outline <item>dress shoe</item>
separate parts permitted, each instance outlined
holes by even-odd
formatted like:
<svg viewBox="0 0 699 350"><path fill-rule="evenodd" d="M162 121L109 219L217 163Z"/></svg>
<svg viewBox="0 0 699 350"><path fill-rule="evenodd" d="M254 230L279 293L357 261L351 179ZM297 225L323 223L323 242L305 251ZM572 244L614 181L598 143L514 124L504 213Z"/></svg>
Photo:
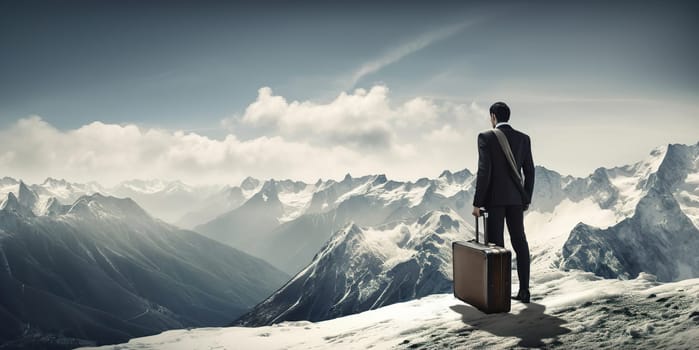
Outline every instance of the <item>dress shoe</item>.
<svg viewBox="0 0 699 350"><path fill-rule="evenodd" d="M529 290L520 290L516 296L512 296L512 299L521 301L523 303L529 303L530 301L530 294Z"/></svg>

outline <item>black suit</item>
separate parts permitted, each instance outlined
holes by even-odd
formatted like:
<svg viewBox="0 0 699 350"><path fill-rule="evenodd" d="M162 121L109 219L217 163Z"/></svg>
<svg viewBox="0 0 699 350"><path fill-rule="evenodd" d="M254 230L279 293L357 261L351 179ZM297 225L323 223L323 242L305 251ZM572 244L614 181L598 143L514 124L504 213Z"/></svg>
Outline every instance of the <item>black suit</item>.
<svg viewBox="0 0 699 350"><path fill-rule="evenodd" d="M530 262L529 250L524 230L523 217L524 205L528 206L530 201L523 197L512 177L510 166L500 145L495 134L491 131L486 131L478 134L478 142L479 158L475 192L473 204L476 207L485 207L488 212L488 242L504 247L503 230L506 219L513 248L516 254L518 274L520 282L520 289L528 289ZM507 138L514 156L517 169L524 175L524 189L529 198L532 197L534 182L534 169L529 136L512 128L510 125L505 124L498 127Z"/></svg>

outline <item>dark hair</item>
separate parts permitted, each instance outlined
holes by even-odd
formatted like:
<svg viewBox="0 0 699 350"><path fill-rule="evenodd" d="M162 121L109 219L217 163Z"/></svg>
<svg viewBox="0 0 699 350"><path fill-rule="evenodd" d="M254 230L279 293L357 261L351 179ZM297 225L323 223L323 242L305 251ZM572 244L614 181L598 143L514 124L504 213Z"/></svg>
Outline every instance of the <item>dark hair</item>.
<svg viewBox="0 0 699 350"><path fill-rule="evenodd" d="M495 115L496 118L498 122L508 122L510 117L510 110L508 106L503 102L495 102L490 108L490 113Z"/></svg>

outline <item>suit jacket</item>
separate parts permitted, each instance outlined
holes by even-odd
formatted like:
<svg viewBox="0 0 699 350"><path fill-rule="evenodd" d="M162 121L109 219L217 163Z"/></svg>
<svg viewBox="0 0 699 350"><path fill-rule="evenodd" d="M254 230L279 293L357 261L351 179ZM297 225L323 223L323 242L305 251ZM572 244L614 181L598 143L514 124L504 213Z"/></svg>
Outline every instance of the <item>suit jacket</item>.
<svg viewBox="0 0 699 350"><path fill-rule="evenodd" d="M479 207L514 205L529 205L525 201L512 177L510 166L500 145L495 134L491 131L483 131L478 136L478 143L479 157L476 181L476 188L473 205ZM512 128L510 125L505 124L498 127L506 136L515 159L517 168L523 176L525 192L532 198L535 171L532 156L529 136Z"/></svg>

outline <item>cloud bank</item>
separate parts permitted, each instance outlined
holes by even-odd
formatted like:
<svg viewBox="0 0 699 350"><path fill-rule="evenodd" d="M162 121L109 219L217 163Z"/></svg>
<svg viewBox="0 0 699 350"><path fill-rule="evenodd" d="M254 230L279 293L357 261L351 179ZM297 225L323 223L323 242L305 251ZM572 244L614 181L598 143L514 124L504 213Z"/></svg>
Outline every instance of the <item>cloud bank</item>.
<svg viewBox="0 0 699 350"><path fill-rule="evenodd" d="M4 146L0 151L0 176L12 176L30 182L40 182L48 176L83 182L94 180L106 185L133 178L179 179L192 184L236 184L247 175L262 178L291 178L311 182L321 178L341 179L348 172L354 175L382 173L398 179L414 179L424 176L435 176L445 169L456 170L475 167L475 138L477 131L487 128L487 115L478 104L462 105L419 97L397 103L390 101L390 91L386 86L379 85L342 94L325 103L306 101L288 101L282 96L275 95L270 87L260 87L256 100L249 104L242 115L221 120L230 131L223 139L215 139L192 132L142 127L132 124L107 124L97 121L70 130L60 130L36 115L21 119L0 132ZM234 130L244 127L253 132L253 136L243 140Z"/></svg>

